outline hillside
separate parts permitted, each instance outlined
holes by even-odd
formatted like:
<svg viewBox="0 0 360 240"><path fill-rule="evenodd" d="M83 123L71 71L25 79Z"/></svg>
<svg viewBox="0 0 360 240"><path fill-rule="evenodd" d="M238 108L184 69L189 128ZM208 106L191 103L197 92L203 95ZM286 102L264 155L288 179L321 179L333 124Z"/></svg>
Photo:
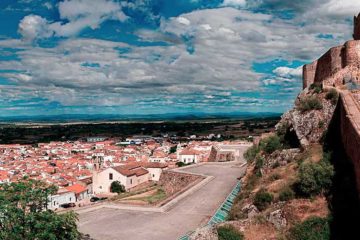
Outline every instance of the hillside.
<svg viewBox="0 0 360 240"><path fill-rule="evenodd" d="M232 240L241 239L258 240L271 239L298 240L359 239L357 230L360 211L359 191L360 187L360 161L359 157L360 141L360 80L360 55L359 51L360 41L360 14L355 20L354 40L348 41L343 45L332 48L319 59L310 64L304 66L303 82L304 90L298 95L293 109L283 115L274 132L262 135L244 155L248 163L247 173L241 180L242 186L241 191L232 208L228 220L205 231L194 234L191 239L209 239Z"/></svg>

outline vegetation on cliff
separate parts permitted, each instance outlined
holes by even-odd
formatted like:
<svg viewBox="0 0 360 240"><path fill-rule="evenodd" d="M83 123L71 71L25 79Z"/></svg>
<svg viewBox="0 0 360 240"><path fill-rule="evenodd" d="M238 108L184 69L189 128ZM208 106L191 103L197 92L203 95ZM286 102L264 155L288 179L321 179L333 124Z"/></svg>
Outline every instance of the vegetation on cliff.
<svg viewBox="0 0 360 240"><path fill-rule="evenodd" d="M236 229L236 228L231 225L223 225L225 226L221 226L217 227L217 232L219 240L243 240L244 238L243 234Z"/></svg>
<svg viewBox="0 0 360 240"><path fill-rule="evenodd" d="M288 240L309 239L320 240L330 239L330 228L332 221L329 205L334 176L334 167L331 161L333 155L321 145L320 141L325 139L326 132L335 109L335 105L338 99L338 92L331 90L325 90L320 86L314 85L299 95L293 110L283 116L276 128L276 132L265 136L245 152L244 156L249 166L246 174L242 181L242 190L235 202L231 211L229 219L233 225L243 230L245 239L281 239Z"/></svg>
<svg viewBox="0 0 360 240"><path fill-rule="evenodd" d="M355 184L354 169L343 149L339 131L339 113L335 112L339 96L338 92L334 89L324 89L319 85L313 85L300 93L294 108L284 115L276 127L276 132L265 135L243 155L248 162L248 170L242 181L242 189L233 206L229 218L229 222L244 234L245 239L258 240L267 239L300 240L354 239L357 227L356 223L360 213L360 206Z"/></svg>

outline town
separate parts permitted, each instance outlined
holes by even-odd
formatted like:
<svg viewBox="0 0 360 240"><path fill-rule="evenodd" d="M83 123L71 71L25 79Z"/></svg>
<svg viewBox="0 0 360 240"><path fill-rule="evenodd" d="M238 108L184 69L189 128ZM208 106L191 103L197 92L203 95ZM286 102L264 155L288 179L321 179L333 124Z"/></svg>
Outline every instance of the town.
<svg viewBox="0 0 360 240"><path fill-rule="evenodd" d="M192 164L207 162L214 162L237 161L242 157L241 146L248 144L244 141L226 141L194 140L197 136L190 136L188 141L179 142L167 137L157 137L138 135L123 140L100 137L90 137L83 141L52 142L29 145L14 144L0 145L0 183L15 182L19 181L25 177L45 182L50 185L58 186L57 194L49 198L48 208L54 210L77 206L84 206L96 200L113 196L110 185L117 180L123 187L126 192L148 186L152 182L158 182L164 170L171 169ZM210 139L221 137L210 135ZM172 175L175 179L178 175Z"/></svg>

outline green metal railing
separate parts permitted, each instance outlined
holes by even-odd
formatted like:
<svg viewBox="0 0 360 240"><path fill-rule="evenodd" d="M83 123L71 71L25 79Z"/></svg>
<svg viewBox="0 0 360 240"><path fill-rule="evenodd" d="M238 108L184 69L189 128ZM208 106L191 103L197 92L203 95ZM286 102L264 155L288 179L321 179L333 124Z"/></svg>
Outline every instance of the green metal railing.
<svg viewBox="0 0 360 240"><path fill-rule="evenodd" d="M236 197L240 191L241 189L241 184L239 180L236 185L226 199L219 208L218 208L216 212L210 220L207 225L203 226L205 227L208 226L212 226L219 223L226 221ZM196 231L191 231L186 234L178 239L179 240L189 240L189 236L190 236Z"/></svg>

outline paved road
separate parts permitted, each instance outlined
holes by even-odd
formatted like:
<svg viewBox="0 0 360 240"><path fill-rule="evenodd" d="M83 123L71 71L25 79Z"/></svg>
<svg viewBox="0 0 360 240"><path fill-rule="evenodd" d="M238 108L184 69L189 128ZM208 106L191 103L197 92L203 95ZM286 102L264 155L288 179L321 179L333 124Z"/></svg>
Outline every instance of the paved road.
<svg viewBox="0 0 360 240"><path fill-rule="evenodd" d="M234 187L238 178L244 170L232 164L226 164L224 165L204 165L186 169L186 171L190 172L203 174L216 177L197 191L183 199L173 208L167 212L163 213L130 211L104 208L90 212L80 214L80 221L79 226L81 232L89 234L97 240L167 240L176 239L188 232L194 230L198 227L207 223L207 222Z"/></svg>

